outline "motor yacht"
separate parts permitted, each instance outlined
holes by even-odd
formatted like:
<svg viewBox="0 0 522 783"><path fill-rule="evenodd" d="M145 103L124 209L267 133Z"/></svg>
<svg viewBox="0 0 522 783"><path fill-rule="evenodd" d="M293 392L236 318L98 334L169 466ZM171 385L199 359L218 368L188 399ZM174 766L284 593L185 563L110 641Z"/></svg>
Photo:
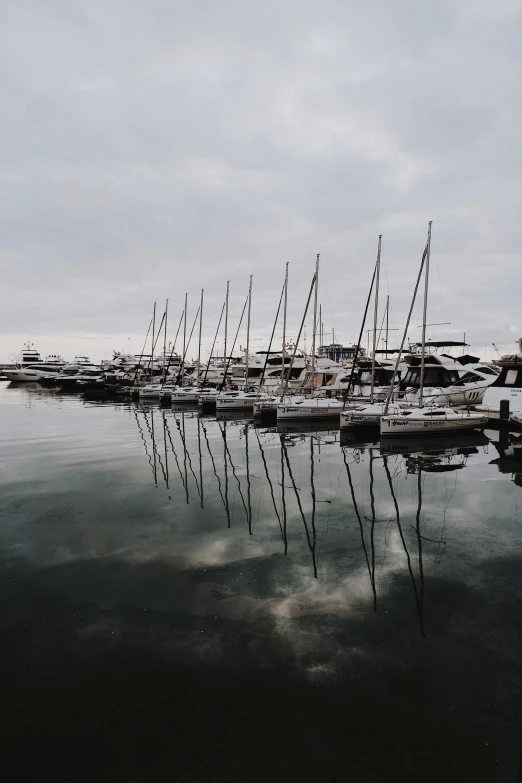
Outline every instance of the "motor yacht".
<svg viewBox="0 0 522 783"><path fill-rule="evenodd" d="M464 343L433 342L428 344L424 359L423 398L424 403L444 406L478 404L482 401L487 388L494 383L498 373L496 369L482 362L476 357L467 356L453 357L447 354L436 354L436 349L451 346L464 346ZM422 359L417 345L409 347L413 352L405 357L407 369L400 384L401 396L407 402L418 403L420 398Z"/></svg>
<svg viewBox="0 0 522 783"><path fill-rule="evenodd" d="M34 349L30 343L26 343L24 349L19 356L14 367L3 371L3 373L7 380L15 382L39 382L41 378L55 374L61 370L67 363L61 356L55 355L51 355L42 360L41 355Z"/></svg>
<svg viewBox="0 0 522 783"><path fill-rule="evenodd" d="M515 354L502 356L496 363L500 368L500 372L485 392L482 399L482 404L477 409L488 413L490 419L508 418L514 412L522 412L522 337L519 342L519 352Z"/></svg>

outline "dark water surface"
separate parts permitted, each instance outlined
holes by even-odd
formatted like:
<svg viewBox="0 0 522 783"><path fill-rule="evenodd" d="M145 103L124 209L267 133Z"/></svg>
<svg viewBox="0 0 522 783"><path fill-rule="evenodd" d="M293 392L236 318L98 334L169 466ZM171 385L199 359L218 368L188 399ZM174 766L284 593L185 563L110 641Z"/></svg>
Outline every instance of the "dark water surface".
<svg viewBox="0 0 522 783"><path fill-rule="evenodd" d="M1 659L3 727L0 734L0 779L36 781L364 781L521 781L522 707L522 435L486 431L454 440L345 444L339 432L283 432L244 421L228 421L126 402L89 403L79 398L0 383Z"/></svg>

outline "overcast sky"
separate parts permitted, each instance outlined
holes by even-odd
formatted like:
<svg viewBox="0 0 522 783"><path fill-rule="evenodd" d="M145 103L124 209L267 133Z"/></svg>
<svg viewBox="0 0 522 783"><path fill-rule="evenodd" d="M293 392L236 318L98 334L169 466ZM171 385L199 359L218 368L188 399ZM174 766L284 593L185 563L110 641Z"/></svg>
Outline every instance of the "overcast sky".
<svg viewBox="0 0 522 783"><path fill-rule="evenodd" d="M267 344L288 260L290 264L289 307L290 334L296 335L318 251L321 255L320 299L326 329L345 342L356 340L376 252L378 235L383 234L382 302L390 294L392 325L402 330L430 221L434 220L428 323L452 322L428 329L432 339L466 337L474 349L489 354L494 341L504 353L522 336L520 239L522 106L520 95L522 19L518 0L439 0L434 4L410 0L264 0L190 0L4 0L0 9L1 233L0 360L7 360L29 338L42 353L88 353L93 360L109 356L112 348L140 350L155 299L160 310L169 296L172 332L177 328L185 291L189 292L189 320L195 315L201 288L205 288L204 347L212 341L228 279L231 283L230 324L234 330L253 273L252 338L255 351ZM409 334L419 336L420 305Z"/></svg>

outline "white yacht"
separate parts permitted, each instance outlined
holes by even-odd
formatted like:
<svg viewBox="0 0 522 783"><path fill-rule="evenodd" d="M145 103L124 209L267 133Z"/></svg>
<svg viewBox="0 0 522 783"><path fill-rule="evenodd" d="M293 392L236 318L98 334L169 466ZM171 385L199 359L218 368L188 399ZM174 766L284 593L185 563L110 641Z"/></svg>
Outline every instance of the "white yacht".
<svg viewBox="0 0 522 783"><path fill-rule="evenodd" d="M466 345L464 343L432 342L426 345L427 351L424 357L423 401L427 404L444 405L449 406L454 405L479 404L482 400L486 389L494 383L497 376L496 369L482 362L474 356L454 357L447 354L436 354L438 348ZM414 352L405 357L407 371L401 382L401 395L406 402L419 403L421 379L421 354L416 350L417 346L409 346Z"/></svg>
<svg viewBox="0 0 522 783"><path fill-rule="evenodd" d="M18 382L38 382L41 378L59 372L66 365L66 361L60 356L56 355L51 355L42 360L41 355L33 348L31 343L27 342L25 345L13 368L4 370L3 373L7 380Z"/></svg>
<svg viewBox="0 0 522 783"><path fill-rule="evenodd" d="M491 419L501 418L501 407L505 407L506 416L514 412L522 412L522 337L519 341L519 353L511 355L506 355L495 362L500 368L500 372L485 392L482 399L482 404L476 409L487 412Z"/></svg>

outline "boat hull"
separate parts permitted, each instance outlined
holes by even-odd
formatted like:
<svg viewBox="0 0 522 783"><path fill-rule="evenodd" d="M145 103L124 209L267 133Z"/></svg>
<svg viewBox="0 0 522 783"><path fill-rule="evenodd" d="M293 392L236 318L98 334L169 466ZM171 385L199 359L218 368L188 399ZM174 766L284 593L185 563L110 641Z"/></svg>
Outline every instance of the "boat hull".
<svg viewBox="0 0 522 783"><path fill-rule="evenodd" d="M40 376L37 372L29 370L18 369L14 370L3 370L3 376L9 381L20 383L34 383L40 381Z"/></svg>
<svg viewBox="0 0 522 783"><path fill-rule="evenodd" d="M252 412L254 407L254 400L248 400L236 399L232 400L220 399L215 402L216 412L219 413L246 411Z"/></svg>
<svg viewBox="0 0 522 783"><path fill-rule="evenodd" d="M330 405L303 405L281 404L277 408L277 418L278 422L288 420L288 421L303 420L307 421L321 419L339 420L342 409L341 403L338 407Z"/></svg>
<svg viewBox="0 0 522 783"><path fill-rule="evenodd" d="M417 418L405 418L401 416L390 416L382 417L380 422L381 436L398 436L425 435L430 434L430 436L437 433L445 434L455 432L460 432L482 428L487 424L488 416L474 415L468 416L464 415L453 418L429 420L421 417Z"/></svg>

